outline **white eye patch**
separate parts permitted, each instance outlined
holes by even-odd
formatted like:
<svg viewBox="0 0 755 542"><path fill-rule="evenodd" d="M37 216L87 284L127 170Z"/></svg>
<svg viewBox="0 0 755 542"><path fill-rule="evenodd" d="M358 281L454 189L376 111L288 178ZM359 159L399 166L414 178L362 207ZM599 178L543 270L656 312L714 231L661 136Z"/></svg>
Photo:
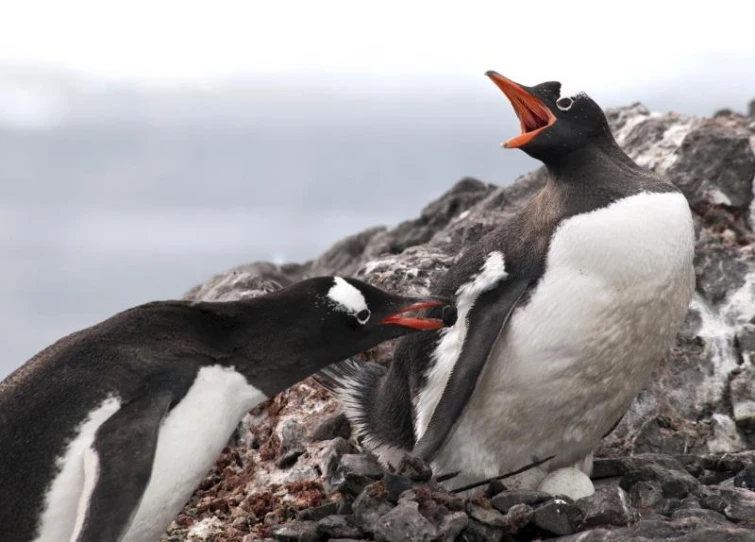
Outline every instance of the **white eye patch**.
<svg viewBox="0 0 755 542"><path fill-rule="evenodd" d="M327 296L330 301L333 302L337 309L353 314L358 314L362 311L367 311L367 319L369 319L369 310L362 292L341 277L334 277L334 284L328 292Z"/></svg>

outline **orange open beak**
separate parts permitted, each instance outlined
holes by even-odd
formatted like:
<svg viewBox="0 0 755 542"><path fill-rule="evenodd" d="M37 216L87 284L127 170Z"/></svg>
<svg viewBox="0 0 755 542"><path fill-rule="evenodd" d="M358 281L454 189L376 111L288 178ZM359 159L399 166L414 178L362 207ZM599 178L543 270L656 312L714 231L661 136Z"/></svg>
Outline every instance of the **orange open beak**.
<svg viewBox="0 0 755 542"><path fill-rule="evenodd" d="M553 124L557 120L549 109L540 99L533 95L516 83L494 71L489 71L485 73L503 92L511 103L520 122L521 128L521 134L506 141L501 145L505 148L518 148L530 141L539 133Z"/></svg>
<svg viewBox="0 0 755 542"><path fill-rule="evenodd" d="M394 324L421 330L430 330L439 329L445 326L443 321L439 319L420 317L407 317L402 315L406 313L437 306L444 305L439 301L431 301L417 302L403 308L387 316L380 321L381 324Z"/></svg>

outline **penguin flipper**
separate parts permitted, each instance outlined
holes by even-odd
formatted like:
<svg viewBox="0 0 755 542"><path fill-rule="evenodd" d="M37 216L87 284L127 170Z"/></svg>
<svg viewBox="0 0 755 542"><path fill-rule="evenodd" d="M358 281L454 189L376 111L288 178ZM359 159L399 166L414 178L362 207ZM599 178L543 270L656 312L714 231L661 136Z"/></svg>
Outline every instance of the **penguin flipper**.
<svg viewBox="0 0 755 542"><path fill-rule="evenodd" d="M429 462L437 455L459 419L471 396L491 352L502 335L511 315L532 282L528 279L507 279L495 288L481 294L470 311L468 318L468 330L464 340L461 357L464 361L456 364L439 401L433 413L427 428L414 447L413 454Z"/></svg>
<svg viewBox="0 0 755 542"><path fill-rule="evenodd" d="M122 539L135 515L151 476L160 425L170 406L172 399L171 391L146 395L121 407L98 429L85 461L85 479L84 490L79 505L79 516L76 523L79 536L74 533L73 542L89 542L118 541Z"/></svg>

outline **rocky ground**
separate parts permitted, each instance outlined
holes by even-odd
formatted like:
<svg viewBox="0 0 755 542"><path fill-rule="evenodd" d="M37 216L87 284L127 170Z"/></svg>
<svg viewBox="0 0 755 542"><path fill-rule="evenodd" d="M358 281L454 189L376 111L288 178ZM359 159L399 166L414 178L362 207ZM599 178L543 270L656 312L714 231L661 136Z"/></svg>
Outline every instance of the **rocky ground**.
<svg viewBox="0 0 755 542"><path fill-rule="evenodd" d="M615 431L602 442L594 468L595 495L577 501L526 490L507 489L504 481L491 483L471 499L441 491L423 464L407 463L398 472L385 473L350 440L351 429L332 398L308 379L249 413L218 463L161 541L301 541L374 539L387 541L484 540L635 541L755 541L755 450L755 419L755 276L753 182L755 175L755 110L749 118L725 110L710 118L654 113L637 104L608 112L617 140L638 163L674 181L686 193L695 214L697 241L697 292L675 345ZM304 277L323 274L353 275L393 291L422 294L453 262L463 248L516 211L546 181L547 173L541 168L503 189L472 179L462 179L448 193L426 207L419 217L389 229L377 227L343 239L320 257L302 265L248 264L219 275L187 293L189 299L232 300L272 291ZM392 344L385 344L366 354L365 358L389 363Z"/></svg>

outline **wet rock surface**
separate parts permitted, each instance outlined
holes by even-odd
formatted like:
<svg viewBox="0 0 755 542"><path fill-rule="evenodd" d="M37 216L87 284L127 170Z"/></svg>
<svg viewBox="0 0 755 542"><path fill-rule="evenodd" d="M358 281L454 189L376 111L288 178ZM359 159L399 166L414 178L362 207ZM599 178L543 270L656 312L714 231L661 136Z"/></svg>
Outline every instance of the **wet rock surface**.
<svg viewBox="0 0 755 542"><path fill-rule="evenodd" d="M351 428L333 398L308 379L249 412L212 470L161 541L380 540L506 541L549 540L590 542L636 540L755 542L755 450L755 372L755 243L752 196L755 173L755 119L723 112L711 119L649 112L641 103L607 112L618 142L640 165L677 183L688 197L695 217L697 290L685 322L670 353L660 363L649 384L596 452L593 495L574 501L534 491L507 490L504 483L492 483L464 499L439 488L426 465L409 457L397 472L386 473L351 440ZM423 295L469 244L512 215L547 181L548 173L540 168L507 187L498 187L473 179L463 179L420 212L420 216L392 228L376 227L345 238L315 260L301 264L250 263L220 274L185 294L187 299L232 300L266 294L309 276L327 274L353 275L383 288L406 294ZM393 344L386 343L359 357L389 364Z"/></svg>

